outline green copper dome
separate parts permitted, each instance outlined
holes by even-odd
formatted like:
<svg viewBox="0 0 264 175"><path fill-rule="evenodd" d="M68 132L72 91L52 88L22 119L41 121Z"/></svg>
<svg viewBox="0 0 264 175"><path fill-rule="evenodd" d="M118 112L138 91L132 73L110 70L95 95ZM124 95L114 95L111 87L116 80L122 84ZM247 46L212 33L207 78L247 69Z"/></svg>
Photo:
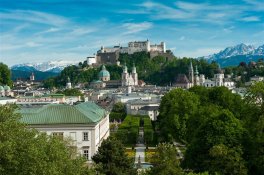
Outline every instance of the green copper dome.
<svg viewBox="0 0 264 175"><path fill-rule="evenodd" d="M4 90L10 90L10 87L6 85L5 87L4 85Z"/></svg>
<svg viewBox="0 0 264 175"><path fill-rule="evenodd" d="M99 73L99 78L106 77L110 77L110 73L106 70L105 66L103 65L102 69Z"/></svg>
<svg viewBox="0 0 264 175"><path fill-rule="evenodd" d="M3 86L0 86L0 91L3 91L4 90Z"/></svg>

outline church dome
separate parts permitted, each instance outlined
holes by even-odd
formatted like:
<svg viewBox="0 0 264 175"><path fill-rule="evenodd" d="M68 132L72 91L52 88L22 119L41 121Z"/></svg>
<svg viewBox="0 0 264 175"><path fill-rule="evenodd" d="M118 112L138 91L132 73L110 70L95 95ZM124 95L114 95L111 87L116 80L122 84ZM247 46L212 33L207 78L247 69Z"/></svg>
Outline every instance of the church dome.
<svg viewBox="0 0 264 175"><path fill-rule="evenodd" d="M10 89L10 87L6 85L5 87L4 85L4 90L9 91Z"/></svg>
<svg viewBox="0 0 264 175"><path fill-rule="evenodd" d="M2 86L0 86L0 91L3 91L4 89L4 87Z"/></svg>
<svg viewBox="0 0 264 175"><path fill-rule="evenodd" d="M99 79L105 77L110 77L110 75L109 70L108 72L103 64L102 70L99 72Z"/></svg>

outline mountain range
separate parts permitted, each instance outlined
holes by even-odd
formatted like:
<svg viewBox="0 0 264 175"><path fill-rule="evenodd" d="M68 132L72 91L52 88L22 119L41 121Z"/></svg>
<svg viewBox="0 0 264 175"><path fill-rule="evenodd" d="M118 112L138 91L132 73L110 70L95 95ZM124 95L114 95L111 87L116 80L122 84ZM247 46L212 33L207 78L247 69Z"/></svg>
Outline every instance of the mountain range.
<svg viewBox="0 0 264 175"><path fill-rule="evenodd" d="M57 76L65 67L78 64L78 62L74 61L48 61L50 62L34 63L27 63L14 65L11 67L12 75L12 80L21 79L28 79L32 72L33 73L35 74L35 79L38 81L40 81L48 78L51 77Z"/></svg>
<svg viewBox="0 0 264 175"><path fill-rule="evenodd" d="M258 59L263 58L264 58L264 45L258 46L260 47L255 47L251 45L247 45L242 43L232 47L228 47L218 53L212 55L201 57L200 58L206 59L210 62L214 61L218 63L223 67L231 66L235 66L239 65L240 62L245 62L247 63L251 61L258 61Z"/></svg>
<svg viewBox="0 0 264 175"><path fill-rule="evenodd" d="M35 63L28 63L13 65L11 68L11 70L29 71L35 71L48 72L59 73L66 67L72 65L76 65L79 63L76 61L47 61L49 62Z"/></svg>

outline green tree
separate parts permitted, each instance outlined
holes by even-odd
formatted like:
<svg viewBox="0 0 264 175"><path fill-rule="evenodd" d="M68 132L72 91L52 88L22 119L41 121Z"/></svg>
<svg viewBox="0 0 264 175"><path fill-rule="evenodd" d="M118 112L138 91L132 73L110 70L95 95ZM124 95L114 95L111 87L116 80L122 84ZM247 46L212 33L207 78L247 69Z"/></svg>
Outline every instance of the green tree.
<svg viewBox="0 0 264 175"><path fill-rule="evenodd" d="M8 66L0 62L0 85L5 85L12 86L11 76L11 72L8 67Z"/></svg>
<svg viewBox="0 0 264 175"><path fill-rule="evenodd" d="M264 129L264 84L263 82L259 82L249 88L245 98L245 101L250 107L247 108L248 111L245 114L245 119L244 117L245 125L248 131L248 135L247 139L245 143L245 147L247 152L247 158L249 166L249 169L250 173L254 174L259 175L263 174L264 170L264 146L263 148L264 142L264 133L263 135Z"/></svg>
<svg viewBox="0 0 264 175"><path fill-rule="evenodd" d="M156 149L156 153L153 156L153 166L149 172L147 173L150 175L180 175L184 174L183 171L180 166L180 163L177 157L178 154L176 149L174 145L166 143L162 143L161 145L160 143Z"/></svg>
<svg viewBox="0 0 264 175"><path fill-rule="evenodd" d="M16 106L12 105L5 105L0 107L0 174L11 175L15 174L20 175L37 174L42 175L46 174L63 175L75 175L73 174L81 175L94 174L85 166L85 160L81 157L77 157L73 158L76 153L64 141L54 137L51 137L43 133L40 133L33 129L28 129L26 125L19 122L20 115L17 113L15 113Z"/></svg>
<svg viewBox="0 0 264 175"><path fill-rule="evenodd" d="M164 139L168 141L170 141L174 139L185 141L186 140L186 136L187 128L186 130L187 121L189 117L196 113L199 103L200 103L198 97L194 93L180 89L175 89L164 95L162 99L160 107L160 114L158 119L160 123L160 127L161 133Z"/></svg>
<svg viewBox="0 0 264 175"><path fill-rule="evenodd" d="M136 170L134 168L134 164L133 160L128 158L125 152L125 149L121 142L117 140L117 139L113 137L110 137L105 140L104 140L99 148L97 153L92 157L92 160L97 164L96 168L97 172L107 175L134 175L136 174Z"/></svg>
<svg viewBox="0 0 264 175"><path fill-rule="evenodd" d="M243 146L241 145L245 131L240 122L231 112L227 110L222 110L215 107L215 111L211 110L211 114L208 114L207 118L198 128L195 132L195 135L189 144L187 148L185 158L183 163L184 167L192 169L198 172L201 172L209 170L213 173L221 170L221 173L225 174L232 168L233 174L245 174L246 170L244 161L242 157L243 153L241 147ZM225 145L224 150L231 154L218 154L213 151L217 151L216 146L221 144ZM222 159L233 160L224 166L222 163L220 167L219 161ZM209 163L214 161L215 159L215 163Z"/></svg>

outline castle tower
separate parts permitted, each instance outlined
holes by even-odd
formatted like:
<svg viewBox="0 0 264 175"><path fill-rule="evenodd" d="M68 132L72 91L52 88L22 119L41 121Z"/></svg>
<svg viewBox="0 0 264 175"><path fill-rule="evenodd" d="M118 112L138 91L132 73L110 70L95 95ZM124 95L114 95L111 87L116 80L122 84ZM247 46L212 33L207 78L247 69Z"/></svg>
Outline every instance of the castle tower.
<svg viewBox="0 0 264 175"><path fill-rule="evenodd" d="M69 77L68 77L66 85L66 89L71 89L72 87L71 82Z"/></svg>
<svg viewBox="0 0 264 175"><path fill-rule="evenodd" d="M162 49L163 53L166 53L166 46L165 42L161 42Z"/></svg>
<svg viewBox="0 0 264 175"><path fill-rule="evenodd" d="M134 83L133 83L136 87L138 84L138 74L137 74L135 65L133 62L132 72L132 76Z"/></svg>
<svg viewBox="0 0 264 175"><path fill-rule="evenodd" d="M195 69L194 76L195 74L194 79L194 85L199 86L200 85L199 74L198 69L196 64Z"/></svg>
<svg viewBox="0 0 264 175"><path fill-rule="evenodd" d="M191 86L193 86L194 82L194 74L192 62L190 62L189 69L189 78L188 76L190 83L191 81Z"/></svg>
<svg viewBox="0 0 264 175"><path fill-rule="evenodd" d="M128 85L129 75L127 69L126 62L123 68L122 79L122 86L127 86Z"/></svg>
<svg viewBox="0 0 264 175"><path fill-rule="evenodd" d="M218 64L218 67L217 74L214 75L215 83L216 86L223 86L224 84L224 75L223 71L220 66L220 64Z"/></svg>

